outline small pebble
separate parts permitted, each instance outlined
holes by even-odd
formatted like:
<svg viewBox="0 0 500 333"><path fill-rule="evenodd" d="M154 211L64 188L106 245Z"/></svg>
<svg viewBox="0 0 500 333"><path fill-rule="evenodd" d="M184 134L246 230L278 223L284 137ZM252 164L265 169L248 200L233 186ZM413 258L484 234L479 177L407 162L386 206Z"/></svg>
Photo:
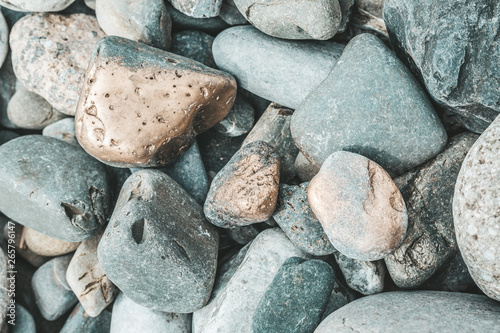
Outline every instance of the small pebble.
<svg viewBox="0 0 500 333"><path fill-rule="evenodd" d="M36 333L36 326L35 321L33 317L28 310L21 305L16 304L16 312L15 317L16 315L15 325L11 326L9 332L12 333Z"/></svg>
<svg viewBox="0 0 500 333"><path fill-rule="evenodd" d="M251 131L254 126L255 114L254 110L250 103L240 94L237 94L234 104L227 116L218 123L214 128L220 133L226 136L233 137L240 136L247 133Z"/></svg>
<svg viewBox="0 0 500 333"><path fill-rule="evenodd" d="M50 257L63 255L72 252L76 250L80 244L80 242L68 242L57 239L46 235L29 228L25 228L25 233L24 235L26 244L29 249L35 253L42 256L48 256Z"/></svg>
<svg viewBox="0 0 500 333"><path fill-rule="evenodd" d="M212 53L212 45L215 37L201 31L195 30L185 30L175 33L172 37L172 45L170 50L171 52L197 61L209 67L216 68Z"/></svg>
<svg viewBox="0 0 500 333"><path fill-rule="evenodd" d="M364 295L370 295L380 293L384 290L384 282L386 270L383 261L362 261L349 258L338 252L334 252L335 260L336 260L348 286L352 289Z"/></svg>
<svg viewBox="0 0 500 333"><path fill-rule="evenodd" d="M75 123L74 118L70 117L58 121L45 127L41 133L45 136L52 137L63 141L74 146L80 147L75 135Z"/></svg>
<svg viewBox="0 0 500 333"><path fill-rule="evenodd" d="M318 173L320 168L315 165L315 164L310 162L303 154L299 152L295 161L295 170L297 175L300 179L300 180L304 182L308 182Z"/></svg>
<svg viewBox="0 0 500 333"><path fill-rule="evenodd" d="M196 1L184 0L170 0L171 5L184 14L191 17L196 18L210 18L215 17L219 15L222 3L222 0L200 0Z"/></svg>
<svg viewBox="0 0 500 333"><path fill-rule="evenodd" d="M223 0L219 15L220 18L230 25L243 25L249 23L238 9L234 1L235 0Z"/></svg>

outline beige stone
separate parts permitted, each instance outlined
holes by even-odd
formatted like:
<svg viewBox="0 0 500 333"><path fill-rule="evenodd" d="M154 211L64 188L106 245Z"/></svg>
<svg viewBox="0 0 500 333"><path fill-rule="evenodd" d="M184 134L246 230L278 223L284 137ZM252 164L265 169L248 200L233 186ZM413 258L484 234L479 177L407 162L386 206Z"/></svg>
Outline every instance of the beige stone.
<svg viewBox="0 0 500 333"><path fill-rule="evenodd" d="M53 256L58 256L66 254L72 252L76 250L80 244L80 242L69 242L57 239L46 235L37 231L25 227L25 240L27 245L30 250L39 255L52 257Z"/></svg>
<svg viewBox="0 0 500 333"><path fill-rule="evenodd" d="M34 252L27 246L25 240L23 244L22 240L21 242L23 230L24 227L22 225L15 223L15 227L12 227L12 225L6 224L3 230L3 238L8 241L9 237L9 231L15 230L14 244L16 245L16 254L23 258L27 261L32 265L36 267L39 267L50 260L52 257L43 256L39 255Z"/></svg>

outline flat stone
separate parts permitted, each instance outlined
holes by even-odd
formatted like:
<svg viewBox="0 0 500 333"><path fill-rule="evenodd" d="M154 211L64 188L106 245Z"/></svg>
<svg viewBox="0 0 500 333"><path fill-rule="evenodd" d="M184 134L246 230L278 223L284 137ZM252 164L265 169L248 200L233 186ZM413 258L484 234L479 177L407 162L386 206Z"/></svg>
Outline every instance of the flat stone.
<svg viewBox="0 0 500 333"><path fill-rule="evenodd" d="M384 8L384 17L392 44L396 52L422 81L432 98L446 110L447 116L454 123L462 125L474 132L481 133L499 115L500 109L500 70L495 61L489 61L500 57L500 48L497 41L500 24L499 16L500 4L495 1L480 0L474 1L458 0L444 0L436 8L434 0L427 0L408 3L402 0L386 0Z"/></svg>
<svg viewBox="0 0 500 333"><path fill-rule="evenodd" d="M205 18L201 19L200 18L196 18L186 15L173 7L169 2L166 2L167 9L171 17L173 24L173 31L180 31L193 29L194 30L198 30L215 35L230 26L220 17Z"/></svg>
<svg viewBox="0 0 500 333"><path fill-rule="evenodd" d="M36 328L35 321L33 317L26 308L16 303L15 309L16 307L15 320L15 325L11 326L9 332L14 333L36 333Z"/></svg>
<svg viewBox="0 0 500 333"><path fill-rule="evenodd" d="M197 1L183 0L170 0L171 5L184 14L196 18L209 18L218 16L222 5L222 0L201 0Z"/></svg>
<svg viewBox="0 0 500 333"><path fill-rule="evenodd" d="M308 253L316 256L320 256L332 254L335 250L333 246L330 242L321 224L313 214L308 202L307 193L307 189L310 183L305 183L298 185L292 185L280 184L279 188L277 208L273 217L285 234L292 242L295 246Z"/></svg>
<svg viewBox="0 0 500 333"><path fill-rule="evenodd" d="M238 9L234 1L235 0L223 0L219 15L219 17L223 19L227 24L232 25L243 25L248 23L248 22Z"/></svg>
<svg viewBox="0 0 500 333"><path fill-rule="evenodd" d="M212 36L204 32L196 30L185 30L174 34L173 33L170 52L189 58L212 68L216 68L212 53L212 45L215 38Z"/></svg>
<svg viewBox="0 0 500 333"><path fill-rule="evenodd" d="M66 8L72 4L76 0L0 0L0 5L15 11L28 12L55 12L60 11Z"/></svg>
<svg viewBox="0 0 500 333"><path fill-rule="evenodd" d="M152 167L164 166L172 162L193 143L194 136L213 126L226 116L233 104L236 93L236 81L228 74L208 67L183 57L123 38L112 36L103 39L96 44L87 73L87 77L75 118L75 131L79 142L89 154L109 165L120 167Z"/></svg>
<svg viewBox="0 0 500 333"><path fill-rule="evenodd" d="M74 118L70 117L58 121L45 127L41 133L45 136L52 137L63 141L74 146L80 146L76 138L75 133L75 123Z"/></svg>
<svg viewBox="0 0 500 333"><path fill-rule="evenodd" d="M446 133L430 102L412 74L380 40L369 34L363 34L355 37L349 42L338 63L327 78L310 94L296 110L292 116L291 131L296 144L307 159L319 166L335 151L345 150L364 155L380 165L391 174L400 174L424 162L438 154L444 147L447 137ZM411 110L406 113L401 110Z"/></svg>
<svg viewBox="0 0 500 333"><path fill-rule="evenodd" d="M296 158L295 163L295 169L296 173L300 180L304 182L308 182L318 173L320 168L313 163L310 162L300 151Z"/></svg>
<svg viewBox="0 0 500 333"><path fill-rule="evenodd" d="M104 166L78 148L56 139L39 135L26 135L8 142L0 146L0 211L13 220L27 227L55 238L70 242L78 242L95 235L107 220L111 207L110 189Z"/></svg>
<svg viewBox="0 0 500 333"><path fill-rule="evenodd" d="M235 76L239 86L257 95L292 109L296 108L316 86L324 80L337 62L343 50L343 46L332 42L306 41L291 41L274 38L263 33L251 26L238 26L227 29L218 35L213 44L213 53L216 64L221 69ZM245 53L245 57L240 56Z"/></svg>
<svg viewBox="0 0 500 333"><path fill-rule="evenodd" d="M254 125L255 118L255 114L254 109L250 103L246 99L243 95L237 94L234 104L227 116L218 123L214 128L220 133L226 136L233 137L240 136L247 133L251 131Z"/></svg>
<svg viewBox="0 0 500 333"><path fill-rule="evenodd" d="M5 130L0 130L0 145L4 144L5 143L18 137L20 136L16 133L11 131Z"/></svg>
<svg viewBox="0 0 500 333"><path fill-rule="evenodd" d="M23 226L12 221L8 221L3 228L3 239L8 240L10 231L15 230L14 244L17 244L16 249L16 255L18 255L25 260L34 267L39 267L41 266L51 259L51 257L43 256L39 255L34 252L25 244L25 246L21 246L22 244L21 240L24 227Z"/></svg>
<svg viewBox="0 0 500 333"><path fill-rule="evenodd" d="M76 332L83 333L98 333L109 332L111 325L111 313L108 311L103 311L96 317L89 316L81 304L78 304L72 312L64 325L59 333L72 333Z"/></svg>
<svg viewBox="0 0 500 333"><path fill-rule="evenodd" d="M136 41L161 49L167 50L170 44L172 23L167 9L163 0L98 0L95 5L96 17L102 30L108 35L112 35L130 39Z"/></svg>
<svg viewBox="0 0 500 333"><path fill-rule="evenodd" d="M204 206L204 214L210 222L219 227L228 228L262 222L271 217L276 206L280 171L279 170L280 164L279 157L270 145L263 141L255 141L241 148L215 177L212 182Z"/></svg>
<svg viewBox="0 0 500 333"><path fill-rule="evenodd" d="M9 38L9 28L5 19L4 15L0 12L0 67L2 66L9 50L8 40Z"/></svg>
<svg viewBox="0 0 500 333"><path fill-rule="evenodd" d="M422 289L429 290L436 290L456 292L463 292L475 285L474 281L471 276L460 252L459 251L432 276L423 284Z"/></svg>
<svg viewBox="0 0 500 333"><path fill-rule="evenodd" d="M500 143L498 139L500 135L500 115L494 121L477 140L469 151L463 163L458 176L453 199L453 217L458 246L471 275L475 282L487 296L500 302L500 244L497 237L500 232L500 217L499 212L500 184L498 180L498 171L500 167Z"/></svg>
<svg viewBox="0 0 500 333"><path fill-rule="evenodd" d="M353 259L368 261L372 261L384 258L393 252L401 243L404 239L407 227L407 211L401 194L391 178L379 165L363 156L348 152L335 152L323 164L318 174L311 180L308 190L308 199L313 212L321 224L333 246L344 255Z"/></svg>
<svg viewBox="0 0 500 333"><path fill-rule="evenodd" d="M56 14L48 14L36 13L21 18L12 28L10 36L10 44L12 52L12 61L15 74L19 81L29 90L41 96L55 108L61 112L70 115L74 115L81 90L85 81L85 72L89 63L91 52L94 45L99 39L105 36L99 26L95 17L83 14L75 14L67 16Z"/></svg>
<svg viewBox="0 0 500 333"><path fill-rule="evenodd" d="M80 242L68 242L57 239L46 235L29 228L25 228L25 241L28 248L35 253L42 256L57 256L66 254L72 252L76 250L80 244Z"/></svg>
<svg viewBox="0 0 500 333"><path fill-rule="evenodd" d="M467 153L479 135L466 132L451 138L444 151L425 164L395 180L406 203L408 216L408 227L405 239L396 251L385 258L388 271L396 285L402 288L415 288L420 286L453 256L457 253L458 249L456 242L453 221L452 201L458 174Z"/></svg>
<svg viewBox="0 0 500 333"><path fill-rule="evenodd" d="M403 332L422 332L423 328L432 332L486 332L495 331L500 324L500 305L484 296L480 295L430 291L417 291L413 292L390 292L364 297L349 304L336 311L321 323L314 333L347 332L357 331L362 332L370 332L381 331L390 333Z"/></svg>
<svg viewBox="0 0 500 333"><path fill-rule="evenodd" d="M112 217L98 247L98 259L104 272L115 285L135 302L154 310L178 313L190 313L200 308L208 301L215 278L218 242L219 238L215 228L205 220L202 209L188 193L164 173L154 170L143 170L133 174L124 184Z"/></svg>
<svg viewBox="0 0 500 333"><path fill-rule="evenodd" d="M370 295L380 293L384 290L384 282L386 270L382 261L363 261L349 258L336 251L334 254L336 260L348 286L352 289L364 295Z"/></svg>
<svg viewBox="0 0 500 333"><path fill-rule="evenodd" d="M335 279L333 270L326 262L319 260L307 260L302 258L292 257L285 261L276 274L271 284L263 296L254 314L252 328L254 333L283 332L297 333L302 332L312 332L319 324L324 307L333 288Z"/></svg>

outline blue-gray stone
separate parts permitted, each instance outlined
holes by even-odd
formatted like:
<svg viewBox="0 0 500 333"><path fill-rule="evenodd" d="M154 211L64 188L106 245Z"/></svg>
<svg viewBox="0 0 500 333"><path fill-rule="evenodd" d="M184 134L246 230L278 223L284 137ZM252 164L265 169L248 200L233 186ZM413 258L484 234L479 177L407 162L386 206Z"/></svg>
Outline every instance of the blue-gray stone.
<svg viewBox="0 0 500 333"><path fill-rule="evenodd" d="M35 321L33 317L27 309L20 305L16 303L15 325L10 326L9 333L36 333L36 328Z"/></svg>
<svg viewBox="0 0 500 333"><path fill-rule="evenodd" d="M184 14L196 18L210 18L218 16L222 5L222 0L199 0L195 1L189 0L169 0L172 6Z"/></svg>
<svg viewBox="0 0 500 333"><path fill-rule="evenodd" d="M352 289L364 295L370 295L382 292L384 289L384 281L386 273L385 267L382 261L365 261L349 258L337 251L334 254L335 259L345 279L347 285Z"/></svg>
<svg viewBox="0 0 500 333"><path fill-rule="evenodd" d="M42 132L43 135L59 139L68 143L79 147L79 144L75 136L75 125L73 117L69 117L58 121L45 127Z"/></svg>
<svg viewBox="0 0 500 333"><path fill-rule="evenodd" d="M457 292L463 292L473 286L475 286L474 281L471 276L460 252L459 251L432 276L423 284L422 289L429 290L435 290Z"/></svg>
<svg viewBox="0 0 500 333"><path fill-rule="evenodd" d="M212 34L216 34L230 26L219 17L207 18L200 19L188 16L176 9L168 2L166 2L167 9L171 17L173 24L172 29L175 33L176 31L191 30L198 30Z"/></svg>
<svg viewBox="0 0 500 333"><path fill-rule="evenodd" d="M227 231L230 237L237 243L243 245L247 244L253 240L259 234L260 230L256 226L258 225L246 225L248 226L237 227L229 229Z"/></svg>
<svg viewBox="0 0 500 333"><path fill-rule="evenodd" d="M13 70L10 52L3 65L0 69L0 125L9 128L13 129L17 128L9 119L7 115L7 110L8 104L10 100L15 93L17 80Z"/></svg>
<svg viewBox="0 0 500 333"><path fill-rule="evenodd" d="M322 315L320 322L322 321L332 313L342 307L358 298L357 293L345 286L336 279L331 293L329 296Z"/></svg>
<svg viewBox="0 0 500 333"><path fill-rule="evenodd" d="M111 321L111 313L106 310L102 311L97 317L92 317L85 313L85 309L79 303L72 312L64 325L59 333L104 333L110 331Z"/></svg>
<svg viewBox="0 0 500 333"><path fill-rule="evenodd" d="M242 94L237 94L233 106L227 116L217 124L214 128L220 133L226 136L235 137L240 136L247 133L251 131L253 127L255 118L254 113L254 109L250 103L246 99Z"/></svg>
<svg viewBox="0 0 500 333"><path fill-rule="evenodd" d="M204 64L209 67L216 68L212 53L212 46L214 39L214 37L204 32L196 30L186 30L175 33L172 37L172 43L170 52L189 58Z"/></svg>
<svg viewBox="0 0 500 333"><path fill-rule="evenodd" d="M235 0L223 0L219 15L219 17L223 19L227 24L232 25L241 25L248 24L248 22L242 14L238 9L234 1Z"/></svg>

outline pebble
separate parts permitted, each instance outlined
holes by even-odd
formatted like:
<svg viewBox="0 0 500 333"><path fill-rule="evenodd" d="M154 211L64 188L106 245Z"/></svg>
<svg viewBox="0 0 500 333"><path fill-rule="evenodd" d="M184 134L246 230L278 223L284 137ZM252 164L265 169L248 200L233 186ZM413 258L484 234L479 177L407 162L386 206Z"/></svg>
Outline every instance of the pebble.
<svg viewBox="0 0 500 333"><path fill-rule="evenodd" d="M58 121L45 127L41 133L45 136L52 137L63 141L74 146L80 147L76 138L75 133L75 123L74 118L70 117L69 118L65 118Z"/></svg>
<svg viewBox="0 0 500 333"><path fill-rule="evenodd" d="M453 217L458 246L471 275L477 285L490 298L500 301L500 244L497 239L500 232L500 217L499 212L500 184L498 177L500 166L500 139L500 115L492 123L477 140L469 151L461 167L456 183L453 201Z"/></svg>
<svg viewBox="0 0 500 333"><path fill-rule="evenodd" d="M328 298L327 303L323 312L320 322L321 322L332 313L337 310L349 303L353 301L357 298L357 294L353 291L339 282L339 279L335 279L334 287L331 293Z"/></svg>
<svg viewBox="0 0 500 333"><path fill-rule="evenodd" d="M102 30L108 35L112 35L130 39L136 41L153 46L160 49L167 50L170 44L172 23L167 9L163 0L97 0L95 4L96 17Z"/></svg>
<svg viewBox="0 0 500 333"><path fill-rule="evenodd" d="M219 15L220 18L230 25L241 25L248 24L248 22L242 14L238 9L234 1L235 0L223 0Z"/></svg>
<svg viewBox="0 0 500 333"><path fill-rule="evenodd" d="M205 18L201 19L192 17L184 14L178 10L173 7L169 2L166 2L167 9L172 19L172 23L173 31L194 30L198 30L215 35L230 26L220 17Z"/></svg>
<svg viewBox="0 0 500 333"><path fill-rule="evenodd" d="M280 184L279 188L277 209L274 213L273 217L285 234L295 246L308 253L317 256L322 256L332 254L335 250L333 246L330 242L321 224L313 214L308 202L307 193L307 189L310 183L303 183L299 185L292 185Z"/></svg>
<svg viewBox="0 0 500 333"><path fill-rule="evenodd" d="M316 165L312 163L300 152L299 153L296 158L295 163L295 170L298 177L302 182L310 182L315 175L319 172L320 168L316 166Z"/></svg>
<svg viewBox="0 0 500 333"><path fill-rule="evenodd" d="M23 247L18 245L16 248L16 253L34 267L39 267L51 259L51 257L43 256L39 255L34 252L27 246ZM8 240L9 238L9 233L15 230L15 234L14 241L15 244L21 245L22 233L24 227L23 226L12 221L8 221L12 223L6 223L3 229L3 239ZM14 225L11 224L14 223Z"/></svg>
<svg viewBox="0 0 500 333"><path fill-rule="evenodd" d="M296 144L307 159L319 166L335 151L345 150L364 155L380 165L391 174L401 174L435 156L443 149L447 139L447 135L430 102L416 80L403 64L379 39L368 33L357 36L350 41L338 62L327 78L310 94L296 110L292 116L291 131ZM406 113L400 110L411 110Z"/></svg>
<svg viewBox="0 0 500 333"><path fill-rule="evenodd" d="M263 141L255 141L241 148L215 177L212 182L204 206L204 214L210 222L219 227L226 228L248 225L265 221L271 217L276 206L280 171L279 170L280 164L279 157L271 146Z"/></svg>
<svg viewBox="0 0 500 333"><path fill-rule="evenodd" d="M9 49L8 41L9 37L9 28L7 24L7 22L3 14L0 11L0 67L2 66L8 53Z"/></svg>
<svg viewBox="0 0 500 333"><path fill-rule="evenodd" d="M11 131L5 130L0 130L0 145L4 144L5 143L18 137L20 136L16 133Z"/></svg>
<svg viewBox="0 0 500 333"><path fill-rule="evenodd" d="M204 131L213 126L226 116L233 104L236 93L236 82L230 75L184 58L146 45L119 37L111 36L103 39L96 44L87 74L87 78L77 110L75 120L75 131L79 142L88 153L106 164L118 167L158 167L171 163L191 145L196 134Z"/></svg>
<svg viewBox="0 0 500 333"><path fill-rule="evenodd" d="M7 114L7 110L9 101L15 93L17 84L17 80L12 67L11 57L8 56L0 70L0 125L7 128L14 129L18 128L9 120Z"/></svg>
<svg viewBox="0 0 500 333"><path fill-rule="evenodd" d="M2 332L7 329L7 321L12 319L11 313L13 312L9 309L10 302L9 289L15 289L15 282L8 278L8 271L12 271L8 267L8 258L6 254L3 249L0 249L0 329ZM14 307L13 315L14 319L16 315ZM13 281L14 285L11 285Z"/></svg>
<svg viewBox="0 0 500 333"><path fill-rule="evenodd" d="M295 110L311 91L327 77L339 58L344 47L336 43L324 41L292 41L279 39L269 36L250 26L237 26L225 30L216 37L212 49L215 62L220 69L232 74L238 82L239 86L259 96ZM240 56L245 53L245 57Z"/></svg>
<svg viewBox="0 0 500 333"><path fill-rule="evenodd" d="M98 247L98 259L104 272L116 286L135 302L154 310L177 313L187 313L195 311L205 305L210 295L215 277L217 253L219 237L217 232L204 218L202 209L188 193L164 173L154 170L144 170L132 174L123 186L112 217Z"/></svg>
<svg viewBox="0 0 500 333"><path fill-rule="evenodd" d="M370 295L383 292L384 288L384 282L386 270L383 261L363 261L349 258L336 251L334 254L336 260L348 286L352 289L364 295Z"/></svg>
<svg viewBox="0 0 500 333"><path fill-rule="evenodd" d="M57 239L46 235L29 228L25 228L25 241L28 248L35 253L42 256L48 256L50 257L63 255L72 252L76 250L80 244L79 242L68 242Z"/></svg>
<svg viewBox="0 0 500 333"><path fill-rule="evenodd" d="M0 211L13 220L25 226L54 238L70 242L78 242L95 235L107 220L110 209L110 191L105 168L98 162L86 154L80 149L56 139L39 135L27 135L13 140L0 146Z"/></svg>
<svg viewBox="0 0 500 333"><path fill-rule="evenodd" d="M0 0L0 5L15 11L26 12L55 12L63 10L72 4L76 0L28 0Z"/></svg>
<svg viewBox="0 0 500 333"><path fill-rule="evenodd" d="M385 0L355 0L349 23L351 27L351 31L356 34L364 33L368 32L374 34L388 44L390 44L386 25L383 19L383 15L382 11Z"/></svg>
<svg viewBox="0 0 500 333"><path fill-rule="evenodd" d="M171 5L184 14L191 17L198 18L208 18L215 17L219 15L222 3L222 0L201 0L197 1L185 0L170 0Z"/></svg>
<svg viewBox="0 0 500 333"><path fill-rule="evenodd" d="M96 19L92 15L79 14L67 15L36 13L22 17L12 28L10 36L10 44L12 52L12 61L15 74L19 81L29 90L41 96L57 110L68 115L74 115L81 90L85 81L85 72L87 68L93 46L104 34L100 28Z"/></svg>
<svg viewBox="0 0 500 333"><path fill-rule="evenodd" d="M85 4L90 8L94 10L96 9L96 1L98 0L84 0Z"/></svg>
<svg viewBox="0 0 500 333"><path fill-rule="evenodd" d="M174 34L173 33L170 52L192 59L209 67L216 68L212 53L212 48L214 37L204 32L196 30L185 30Z"/></svg>
<svg viewBox="0 0 500 333"><path fill-rule="evenodd" d="M372 261L384 258L395 250L404 239L407 227L407 214L405 204L400 192L388 174L379 165L363 156L348 152L336 152L326 159L317 175L311 180L308 190L308 199L313 212L320 222L333 246L344 255L353 259L368 261Z"/></svg>
<svg viewBox="0 0 500 333"><path fill-rule="evenodd" d="M214 128L220 133L226 136L235 137L243 135L251 131L254 126L255 117L255 113L254 109L250 103L241 94L237 94L234 104L227 116L218 123Z"/></svg>
<svg viewBox="0 0 500 333"><path fill-rule="evenodd" d="M398 249L392 254L386 257L385 260L389 273L396 285L402 288L415 288L420 286L453 256L458 251L453 224L452 203L456 180L462 163L467 153L479 135L471 133L463 133L451 138L444 151L425 164L395 180L407 205L408 221L407 235Z"/></svg>
<svg viewBox="0 0 500 333"><path fill-rule="evenodd" d="M423 284L422 289L431 290L436 290L456 292L463 292L475 285L461 254L458 252L446 263L430 278Z"/></svg>
<svg viewBox="0 0 500 333"><path fill-rule="evenodd" d="M16 312L15 317L16 315L15 325L11 326L9 332L12 333L36 333L36 326L35 321L33 317L28 310L21 305L16 304Z"/></svg>
<svg viewBox="0 0 500 333"><path fill-rule="evenodd" d="M89 316L81 304L78 304L72 312L59 333L99 333L110 332L111 320L111 313L108 311L104 311L96 317Z"/></svg>
<svg viewBox="0 0 500 333"><path fill-rule="evenodd" d="M228 233L231 238L237 243L243 245L245 245L252 241L260 232L260 230L256 227L255 223L254 225L250 225L239 227L235 227L227 230Z"/></svg>

